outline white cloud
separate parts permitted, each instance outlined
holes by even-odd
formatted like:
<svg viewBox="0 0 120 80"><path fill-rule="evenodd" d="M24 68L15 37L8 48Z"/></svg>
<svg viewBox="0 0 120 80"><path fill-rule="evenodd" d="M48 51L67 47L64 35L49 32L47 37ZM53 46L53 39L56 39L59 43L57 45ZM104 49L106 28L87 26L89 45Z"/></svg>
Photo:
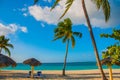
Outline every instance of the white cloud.
<svg viewBox="0 0 120 80"><path fill-rule="evenodd" d="M27 33L28 31L26 27L18 27L20 28L22 32Z"/></svg>
<svg viewBox="0 0 120 80"><path fill-rule="evenodd" d="M4 35L13 34L17 31L19 30L23 32L27 32L27 28L23 26L20 26L15 24L11 24L5 25L1 23L0 24L0 35Z"/></svg>
<svg viewBox="0 0 120 80"><path fill-rule="evenodd" d="M105 23L104 16L102 10L97 11L96 6L90 1L92 0L86 0L86 2L85 0L88 12L91 22L94 27L99 27L103 28L103 27L107 28L108 27L112 27L120 25L119 20L120 22L120 18L119 14L120 12L119 8L120 10L120 5L111 4L112 3L115 1L111 2L113 1L110 2L111 7L111 15L110 19L108 23ZM57 24L58 22L59 17L60 17L65 9L65 0L61 0L60 4L54 9L52 10L54 11L50 12L51 7L45 6L43 9L41 6L33 5L35 6L31 6L27 9L29 9L29 13L38 21L43 21L48 23L49 24ZM64 17L63 19L68 17L72 19L73 23L73 24L77 25L82 24L86 25L86 21L84 15L82 7L81 0L75 0L73 4L70 9Z"/></svg>
<svg viewBox="0 0 120 80"><path fill-rule="evenodd" d="M54 11L52 12L50 12L50 8L48 7L44 7L43 9L39 6L36 5L34 6L29 7L29 11L32 16L38 21L44 21L48 23L49 24L56 24L58 21L59 16L57 16L61 14ZM61 7L58 6L56 7L59 7L58 10L59 12L60 8Z"/></svg>

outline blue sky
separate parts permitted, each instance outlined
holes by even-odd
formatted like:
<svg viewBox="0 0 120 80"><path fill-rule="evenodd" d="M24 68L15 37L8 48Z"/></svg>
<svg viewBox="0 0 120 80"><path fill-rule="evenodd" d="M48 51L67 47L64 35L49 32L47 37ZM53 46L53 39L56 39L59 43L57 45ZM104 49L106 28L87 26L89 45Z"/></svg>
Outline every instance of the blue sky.
<svg viewBox="0 0 120 80"><path fill-rule="evenodd" d="M58 20L65 8L64 4L65 0L61 1L61 3L51 12L50 13L50 9L54 1L52 0L41 0L35 5L33 5L33 0L22 0L24 1L18 0L11 0L13 1L7 0L1 0L0 3L0 35L6 35L7 38L10 38L10 43L14 44L14 49L11 49L11 56L15 61L20 62L24 61L24 60L29 58L34 57L41 61L42 62L63 62L64 60L65 50L66 44L63 44L61 40L58 40L54 42L52 42L54 35L54 29L59 21ZM76 44L74 49L71 48L71 42L69 47L68 62L77 62L94 61L96 60L94 55L94 51L92 46L91 39L89 33L84 16L80 0L75 0L71 8L61 21L66 18L68 17L72 19L73 25L73 31L77 31L82 32L83 36L82 38L76 38ZM111 33L113 28L115 28L120 29L120 15L119 17L120 9L120 1L118 0L114 0L110 1L111 9L111 16L109 22L105 23L104 18L104 16L101 9L99 11L97 10L95 5L90 1L92 0L85 0L86 2L87 8L90 18L98 48L99 54L101 57L101 52L109 45L110 45L114 44L115 40L114 39L110 39L100 38L99 34L104 33Z"/></svg>

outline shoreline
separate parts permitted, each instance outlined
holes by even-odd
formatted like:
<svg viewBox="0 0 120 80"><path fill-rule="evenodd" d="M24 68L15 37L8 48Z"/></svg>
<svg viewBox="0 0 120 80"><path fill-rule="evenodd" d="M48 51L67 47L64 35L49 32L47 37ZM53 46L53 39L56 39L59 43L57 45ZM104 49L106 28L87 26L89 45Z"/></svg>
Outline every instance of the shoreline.
<svg viewBox="0 0 120 80"><path fill-rule="evenodd" d="M41 78L39 79L47 79L47 80L51 79L54 80L58 79L59 80L73 79L86 80L101 80L100 70L99 72L98 68L96 71L96 69L94 70L67 70L66 72L66 76L62 76L61 73L62 75L62 70L52 70L54 71L48 70L42 70L42 73L43 77ZM29 80L32 78L28 78L26 77L28 74L29 70L1 70L0 73L0 79L3 80ZM120 80L120 69L113 69L113 76L114 80ZM104 69L104 71L107 77L109 78L108 70L106 69ZM36 72L40 70L36 70L35 69L34 74L38 73ZM36 80L40 80L38 79L40 78L34 79Z"/></svg>
<svg viewBox="0 0 120 80"><path fill-rule="evenodd" d="M97 71L98 70L99 72L99 69L85 69L87 70L83 69L85 70L64 70L67 71ZM0 71L30 71L32 69L28 70L24 70L20 69L22 70L16 70L14 69L10 70L4 69L0 69ZM36 71L63 71L61 70L43 70L39 69L41 70L33 70ZM109 69L104 69L102 70L107 71ZM120 69L111 69L114 70L118 70L116 71L120 70Z"/></svg>

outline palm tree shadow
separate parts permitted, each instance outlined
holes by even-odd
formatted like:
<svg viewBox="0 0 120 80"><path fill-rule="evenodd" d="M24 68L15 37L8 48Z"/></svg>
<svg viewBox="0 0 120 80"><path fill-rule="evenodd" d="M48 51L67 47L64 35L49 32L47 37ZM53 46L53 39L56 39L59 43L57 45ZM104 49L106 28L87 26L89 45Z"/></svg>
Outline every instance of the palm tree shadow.
<svg viewBox="0 0 120 80"><path fill-rule="evenodd" d="M63 76L60 74L43 74L43 78L41 79L57 79L55 78L62 79L83 79L88 80L86 79L91 79L91 80L95 78L97 79L101 78L101 77L100 73L89 73L83 74L85 73L81 74L69 74L65 76ZM3 80L11 78L14 79L21 78L22 80L22 78L26 79L30 79L26 77L28 74L26 70L26 73L18 72L14 72L14 73L10 71L0 71L0 80ZM113 73L113 78L120 78L120 75L119 77L120 73ZM108 75L110 74L106 73L105 73L108 79L109 76Z"/></svg>

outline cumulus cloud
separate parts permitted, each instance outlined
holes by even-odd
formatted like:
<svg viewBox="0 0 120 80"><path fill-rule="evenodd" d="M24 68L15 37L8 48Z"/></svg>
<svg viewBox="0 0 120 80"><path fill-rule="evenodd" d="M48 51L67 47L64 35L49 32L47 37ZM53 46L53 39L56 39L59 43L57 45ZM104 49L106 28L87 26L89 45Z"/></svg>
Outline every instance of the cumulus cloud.
<svg viewBox="0 0 120 80"><path fill-rule="evenodd" d="M106 23L104 17L102 10L99 10L99 12L96 8L96 7L93 2L90 1L92 0L85 0L86 4L86 5L90 19L93 26L94 27L99 27L103 28L112 27L120 25L119 20L120 22L120 18L119 14L120 12L119 8L120 10L120 5L115 5L117 4L115 3L119 4L118 3L120 4L120 2L119 1L115 2L117 1L110 1L111 9L111 16L109 22ZM59 17L60 17L65 9L65 4L66 0L61 0L60 4L54 9L52 10L54 11L50 12L51 7L46 6L44 7L39 6L37 5L31 6L28 8L30 15L31 15L38 21L43 21L48 23L49 24L57 24L58 22ZM68 17L72 19L73 24L77 25L82 24L86 25L86 21L84 15L82 7L81 0L75 0L69 11L67 13L63 18L63 19Z"/></svg>
<svg viewBox="0 0 120 80"><path fill-rule="evenodd" d="M15 24L11 24L5 25L1 23L0 24L0 35L4 35L13 34L17 31L19 30L25 33L27 32L27 28L24 26L20 26Z"/></svg>

